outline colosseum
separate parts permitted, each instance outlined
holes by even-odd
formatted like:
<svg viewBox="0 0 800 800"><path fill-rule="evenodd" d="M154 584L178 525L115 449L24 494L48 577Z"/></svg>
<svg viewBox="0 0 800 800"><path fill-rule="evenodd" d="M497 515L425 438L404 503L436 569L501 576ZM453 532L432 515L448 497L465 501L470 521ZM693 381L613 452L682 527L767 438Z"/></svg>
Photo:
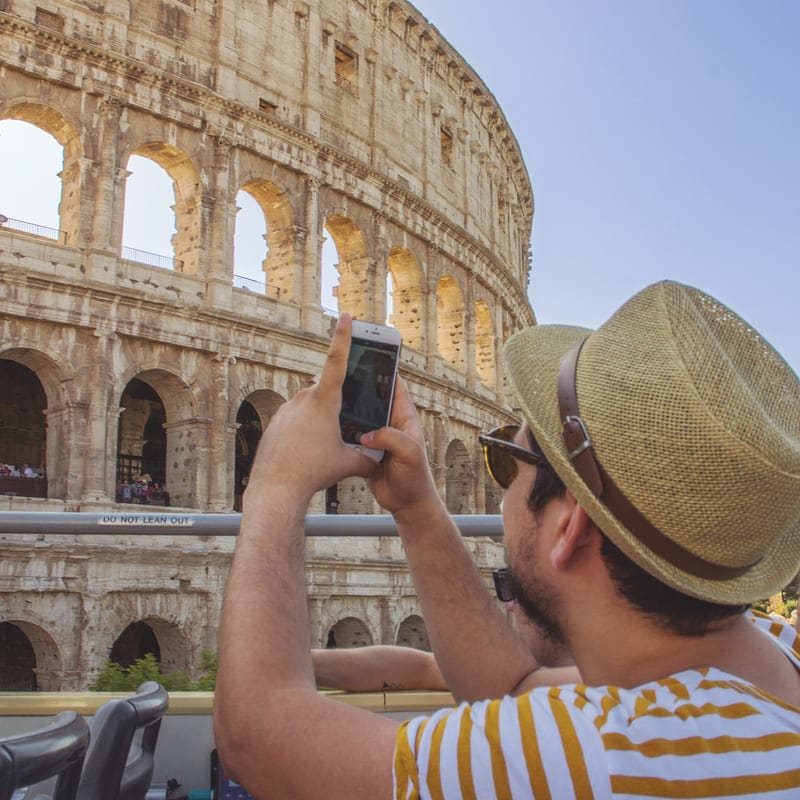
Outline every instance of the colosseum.
<svg viewBox="0 0 800 800"><path fill-rule="evenodd" d="M519 146L490 90L436 28L406 0L244 0L223 4L213 0L0 0L0 119L26 122L51 135L63 151L58 229L0 208L0 381L0 463L29 466L38 477L0 476L0 511L119 511L118 486L143 475L156 490L150 501L192 513L237 511L259 435L279 405L318 375L336 312L322 303L323 243L334 245L337 307L369 321L388 321L403 333L401 372L420 411L437 485L452 513L496 513L498 500L481 467L477 433L514 416L498 355L505 338L535 321L526 295L534 198ZM1 536L0 689L82 689L110 655L123 662L149 650L165 667L196 675L201 650L214 650L232 536L39 536L22 533ZM308 539L309 642L314 646L395 643L427 647L424 623L396 538ZM174 191L172 252L153 256L122 245L127 181L133 156L148 158L169 176ZM238 202L245 192L265 218L261 280L238 281L233 268ZM378 513L362 482L352 479L319 494L311 513ZM481 537L470 544L486 574L503 559L496 543Z"/></svg>

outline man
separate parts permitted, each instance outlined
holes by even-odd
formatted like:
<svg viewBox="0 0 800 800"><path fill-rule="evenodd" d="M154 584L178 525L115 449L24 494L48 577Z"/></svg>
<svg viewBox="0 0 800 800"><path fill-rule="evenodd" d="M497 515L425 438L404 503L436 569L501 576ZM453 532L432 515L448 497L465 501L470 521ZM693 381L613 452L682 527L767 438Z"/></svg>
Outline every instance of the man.
<svg viewBox="0 0 800 800"><path fill-rule="evenodd" d="M504 489L503 522L508 564L520 608L572 651L584 684L536 689L516 698L501 696L537 667L529 650L512 634L484 586L433 485L416 416L403 384L398 385L391 426L365 435L362 443L390 454L379 466L342 444L337 419L351 320L342 314L319 384L303 391L279 410L265 433L254 465L223 613L215 722L218 747L225 767L258 798L733 797L789 798L800 790L800 646L791 627L746 614L747 604L786 585L800 566L800 382L778 354L732 311L698 290L667 282L645 288L596 331L564 326L539 326L516 334L505 347L506 371L525 421L483 437L487 466ZM319 697L308 651L303 555L304 513L313 494L347 475L363 475L379 503L392 513L404 544L436 660L455 696L472 702L403 724Z"/></svg>

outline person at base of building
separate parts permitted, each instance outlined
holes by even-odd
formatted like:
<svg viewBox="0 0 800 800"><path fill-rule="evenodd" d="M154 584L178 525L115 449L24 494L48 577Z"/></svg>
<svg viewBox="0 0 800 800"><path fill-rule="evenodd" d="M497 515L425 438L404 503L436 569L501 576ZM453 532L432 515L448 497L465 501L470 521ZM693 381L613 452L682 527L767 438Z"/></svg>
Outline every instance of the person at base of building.
<svg viewBox="0 0 800 800"><path fill-rule="evenodd" d="M506 554L518 604L528 616L569 646L584 681L571 686L540 687L516 698L501 695L537 666L531 652L512 634L486 588L435 489L416 412L402 381L398 385L390 426L364 435L362 444L390 454L380 465L344 446L338 431L339 400L350 336L350 317L341 315L320 381L282 406L263 435L251 474L223 611L215 711L216 742L227 771L257 797L280 796L343 798L736 797L789 798L800 788L800 643L790 626L746 613L748 604L785 586L800 566L800 381L778 354L746 323L718 301L691 287L666 282L643 289L596 331L566 326L537 326L513 335L505 347L506 375L515 391L524 422L482 437L488 469L505 490L502 512ZM452 692L467 703L403 723L341 704L317 694L307 642L308 618L304 570L304 518L313 494L350 475L364 476L379 505L392 513L404 546L433 651Z"/></svg>
<svg viewBox="0 0 800 800"><path fill-rule="evenodd" d="M410 690L425 691L450 691L433 653L405 646L376 645L364 647L312 649L311 654L317 687L336 689L352 692L369 692ZM539 667L508 690L508 694L518 695L538 686L575 683L581 680L571 655L562 642L552 640L526 618L514 601L506 601L505 606L515 632L530 650Z"/></svg>

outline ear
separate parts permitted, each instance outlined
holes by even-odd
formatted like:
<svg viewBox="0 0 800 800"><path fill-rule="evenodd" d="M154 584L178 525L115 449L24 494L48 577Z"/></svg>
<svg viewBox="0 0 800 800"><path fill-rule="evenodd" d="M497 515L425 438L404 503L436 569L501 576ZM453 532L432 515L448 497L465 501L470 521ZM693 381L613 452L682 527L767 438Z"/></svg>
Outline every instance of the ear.
<svg viewBox="0 0 800 800"><path fill-rule="evenodd" d="M556 539L550 553L551 562L554 569L561 571L573 564L575 559L585 552L585 548L593 542L597 533L597 528L586 512L569 492L565 492L564 505L558 520Z"/></svg>

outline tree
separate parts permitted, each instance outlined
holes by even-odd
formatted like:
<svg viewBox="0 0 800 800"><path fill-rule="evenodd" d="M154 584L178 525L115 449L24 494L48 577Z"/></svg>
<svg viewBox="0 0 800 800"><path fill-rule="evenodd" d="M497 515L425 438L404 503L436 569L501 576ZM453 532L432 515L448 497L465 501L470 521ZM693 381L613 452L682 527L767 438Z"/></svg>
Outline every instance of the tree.
<svg viewBox="0 0 800 800"><path fill-rule="evenodd" d="M110 660L106 661L95 679L88 688L93 691L116 692L135 692L139 685L147 681L156 681L169 691L213 691L216 679L217 663L217 654L210 651L202 651L200 666L204 673L194 684L184 673L177 671L166 673L162 672L160 664L152 653L147 654L126 668Z"/></svg>

